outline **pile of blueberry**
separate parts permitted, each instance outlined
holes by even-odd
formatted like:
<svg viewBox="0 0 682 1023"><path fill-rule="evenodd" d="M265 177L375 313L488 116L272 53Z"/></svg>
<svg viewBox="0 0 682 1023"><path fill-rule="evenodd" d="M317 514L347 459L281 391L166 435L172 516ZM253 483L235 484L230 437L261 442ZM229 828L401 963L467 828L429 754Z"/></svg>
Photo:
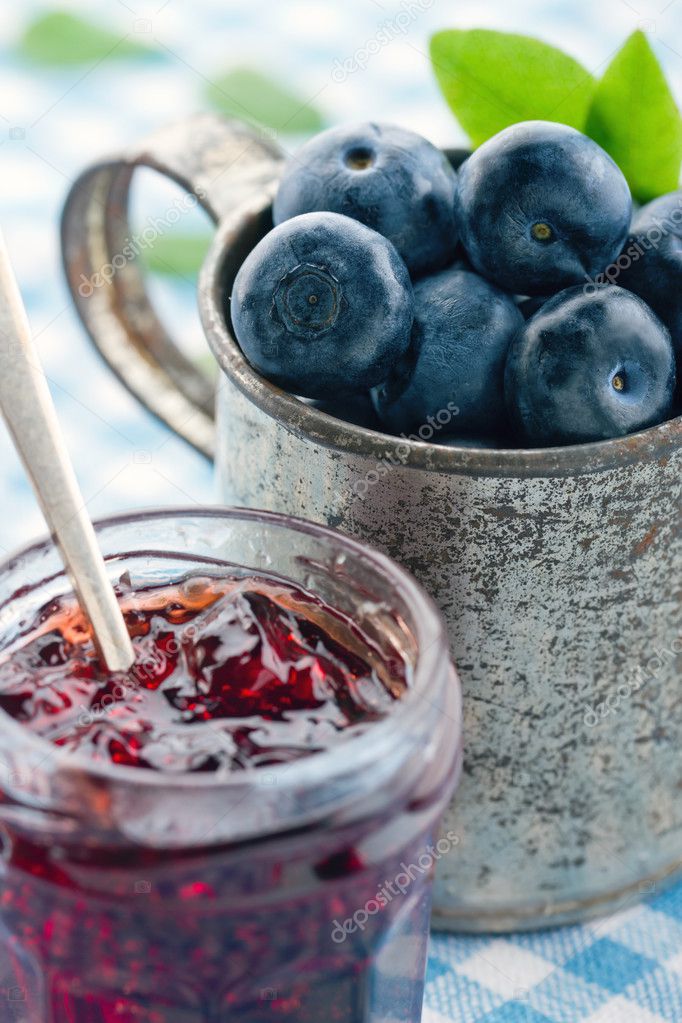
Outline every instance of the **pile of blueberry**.
<svg viewBox="0 0 682 1023"><path fill-rule="evenodd" d="M655 200L632 217L632 199L625 178L613 160L591 139L566 125L533 120L508 127L475 150L456 172L442 152L418 135L390 125L366 124L329 130L311 139L286 165L273 206L274 227L248 256L236 277L229 310L236 338L252 367L279 386L346 420L410 436L425 422L438 422L437 440L504 447L581 443L624 435L663 421L675 413L675 352L682 363L682 191Z"/></svg>

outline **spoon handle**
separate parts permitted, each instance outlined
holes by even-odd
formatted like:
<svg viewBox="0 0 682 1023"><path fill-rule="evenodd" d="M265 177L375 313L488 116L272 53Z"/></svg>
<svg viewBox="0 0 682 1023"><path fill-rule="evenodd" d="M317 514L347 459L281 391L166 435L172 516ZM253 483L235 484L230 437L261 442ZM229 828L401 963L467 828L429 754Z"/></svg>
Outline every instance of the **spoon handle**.
<svg viewBox="0 0 682 1023"><path fill-rule="evenodd" d="M44 373L32 339L29 323L4 240L0 234L0 407L65 564L81 606L90 621L96 643L108 669L113 672L127 672L135 664L133 647L119 606L68 454Z"/></svg>

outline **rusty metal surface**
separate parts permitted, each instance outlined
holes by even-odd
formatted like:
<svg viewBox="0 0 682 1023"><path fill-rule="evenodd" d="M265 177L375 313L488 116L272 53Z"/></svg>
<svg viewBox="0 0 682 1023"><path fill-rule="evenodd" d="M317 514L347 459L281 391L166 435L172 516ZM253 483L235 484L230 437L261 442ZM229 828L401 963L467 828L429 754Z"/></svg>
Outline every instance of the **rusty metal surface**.
<svg viewBox="0 0 682 1023"><path fill-rule="evenodd" d="M108 364L133 395L143 402L154 414L210 459L214 452L214 385L182 353L149 302L143 274L136 259L123 258L134 236L128 217L128 202L134 171L141 167L151 168L175 181L193 195L215 223L254 191L261 191L277 174L283 156L273 143L243 123L210 114L204 114L167 127L127 151L90 166L71 187L62 215L62 250L68 285L82 322ZM110 280L83 293L83 281L91 281L108 265L117 270Z"/></svg>
<svg viewBox="0 0 682 1023"><path fill-rule="evenodd" d="M370 542L407 566L434 596L445 616L464 689L466 750L464 779L445 825L458 833L461 842L439 866L435 892L436 920L443 926L472 929L541 924L554 915L576 920L596 900L595 913L610 899L675 870L682 856L682 655L680 493L681 453L606 470L561 477L491 477L396 467L379 478L361 500L357 488L376 468L376 462L330 449L298 435L260 410L228 381L222 382L218 403L218 463L224 500L319 518Z"/></svg>
<svg viewBox="0 0 682 1023"><path fill-rule="evenodd" d="M464 687L466 752L464 781L445 824L460 836L459 844L439 864L435 897L437 926L462 930L507 929L580 919L641 895L678 871L682 857L682 571L682 418L623 439L576 447L505 451L446 448L433 444L398 440L340 422L294 399L258 377L244 360L225 323L221 300L246 253L268 228L273 169L268 167L271 180L223 220L200 280L200 309L206 333L223 369L218 392L217 466L225 501L271 509L326 522L370 542L407 566L435 597L444 613ZM93 311L83 318L105 355L107 322ZM75 219L69 235L76 240L88 225ZM136 343L145 344L140 322L131 324Z"/></svg>

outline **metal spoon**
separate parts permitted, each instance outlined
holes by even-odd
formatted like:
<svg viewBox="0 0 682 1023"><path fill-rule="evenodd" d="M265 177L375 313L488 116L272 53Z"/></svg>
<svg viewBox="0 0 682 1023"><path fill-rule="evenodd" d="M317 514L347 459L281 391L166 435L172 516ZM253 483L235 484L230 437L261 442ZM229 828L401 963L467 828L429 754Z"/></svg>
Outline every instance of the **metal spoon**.
<svg viewBox="0 0 682 1023"><path fill-rule="evenodd" d="M46 380L31 335L29 323L4 240L0 233L0 407L60 552L83 610L89 619L100 654L111 672L126 672L133 666L135 658L132 644L119 606L67 451Z"/></svg>

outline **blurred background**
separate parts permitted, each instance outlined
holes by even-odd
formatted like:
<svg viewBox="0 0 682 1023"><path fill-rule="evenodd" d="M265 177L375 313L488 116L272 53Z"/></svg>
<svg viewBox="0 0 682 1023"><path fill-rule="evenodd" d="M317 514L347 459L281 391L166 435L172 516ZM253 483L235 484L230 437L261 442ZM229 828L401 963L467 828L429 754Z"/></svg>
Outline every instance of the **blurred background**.
<svg viewBox="0 0 682 1023"><path fill-rule="evenodd" d="M72 311L62 276L58 242L58 218L69 185L84 166L167 122L203 109L225 110L264 125L286 151L325 125L369 117L396 121L446 145L463 142L463 136L439 92L427 58L430 33L444 27L492 27L534 34L567 50L597 75L633 28L645 27L678 95L682 93L682 0L602 0L598 3L531 0L450 3L445 0L283 0L152 0L12 4L4 0L0 25L0 223L6 235L51 386L91 513L97 517L124 506L204 502L214 497L210 467L139 408L93 353ZM143 252L157 305L193 356L208 365L195 311L194 280L211 231L201 212L188 209ZM44 528L4 429L0 424L0 482L7 512L0 530L0 556ZM133 202L135 231L181 197L150 172L139 175Z"/></svg>

